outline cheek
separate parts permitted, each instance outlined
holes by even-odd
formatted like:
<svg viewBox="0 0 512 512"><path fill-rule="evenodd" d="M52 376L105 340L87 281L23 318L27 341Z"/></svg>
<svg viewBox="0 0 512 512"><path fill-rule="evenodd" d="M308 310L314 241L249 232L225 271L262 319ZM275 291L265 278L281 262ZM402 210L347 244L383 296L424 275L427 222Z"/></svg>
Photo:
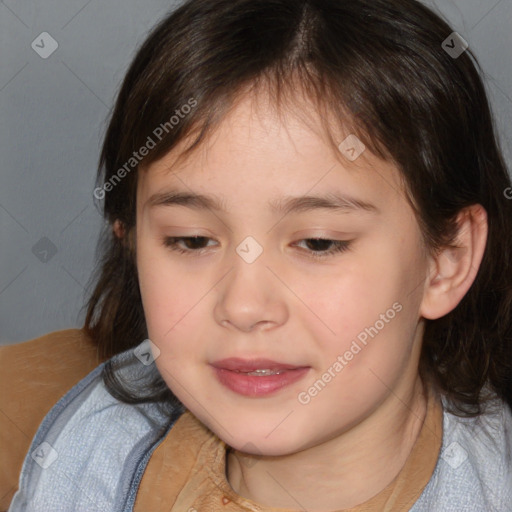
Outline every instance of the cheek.
<svg viewBox="0 0 512 512"><path fill-rule="evenodd" d="M355 420L363 416L385 398L407 372L411 351L410 335L407 331L406 322L399 316L401 312L375 335L368 335L364 344L358 338L343 338L336 347L332 345L328 356L324 358L325 363L311 382L306 383L302 390L311 400L304 410L315 416L328 418L334 423L339 422L344 423L350 419ZM318 393L315 389L322 389Z"/></svg>
<svg viewBox="0 0 512 512"><path fill-rule="evenodd" d="M393 318L396 312L391 306L400 298L400 284L389 268L386 274L368 271L371 266L369 262L360 261L349 269L343 268L335 274L332 274L321 279L316 278L309 280L303 281L303 285L297 289L306 307L300 306L304 313L304 318L309 318L308 323L318 339L326 339L328 343L338 345L338 349L343 349L366 328L372 326L379 321L381 315L389 311L388 317Z"/></svg>
<svg viewBox="0 0 512 512"><path fill-rule="evenodd" d="M351 390L362 386L369 392L368 399L372 398L370 390L383 386L379 378L386 382L394 381L406 365L410 357L415 328L417 321L415 307L409 296L408 280L402 273L404 266L396 263L394 267L377 265L378 272L369 272L367 266L361 263L360 267L353 267L350 273L340 274L338 278L328 280L319 288L310 292L308 304L315 314L305 309L309 319L304 325L316 343L317 350L321 354L317 370L322 373L329 370L337 376L336 381L342 387L338 392L346 395L346 399L350 400Z"/></svg>
<svg viewBox="0 0 512 512"><path fill-rule="evenodd" d="M176 272L170 264L164 252L158 247L153 249L142 243L137 250L137 264L139 285L144 312L150 338L154 341L158 340L162 341L163 336L174 326L185 313L187 306L193 299L191 291L193 287L188 284L188 279L181 274Z"/></svg>
<svg viewBox="0 0 512 512"><path fill-rule="evenodd" d="M170 375L174 375L183 382L193 370L194 364L201 364L202 347L200 342L205 339L203 332L209 302L207 292L211 288L199 272L177 271L176 265L170 265L169 260L165 255L160 256L157 251L147 251L148 258L145 251L141 251L138 270L141 295L149 338L159 348L160 354L156 361L157 367L169 386L173 389L176 385Z"/></svg>

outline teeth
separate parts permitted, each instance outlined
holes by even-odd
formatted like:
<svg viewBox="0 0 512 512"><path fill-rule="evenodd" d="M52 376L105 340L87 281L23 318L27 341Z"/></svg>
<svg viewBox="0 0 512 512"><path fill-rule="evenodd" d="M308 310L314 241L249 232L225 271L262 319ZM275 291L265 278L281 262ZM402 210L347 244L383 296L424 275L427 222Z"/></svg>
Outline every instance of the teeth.
<svg viewBox="0 0 512 512"><path fill-rule="evenodd" d="M256 376L260 376L277 375L283 373L284 370L278 370L262 369L258 369L250 372L240 372L247 375Z"/></svg>

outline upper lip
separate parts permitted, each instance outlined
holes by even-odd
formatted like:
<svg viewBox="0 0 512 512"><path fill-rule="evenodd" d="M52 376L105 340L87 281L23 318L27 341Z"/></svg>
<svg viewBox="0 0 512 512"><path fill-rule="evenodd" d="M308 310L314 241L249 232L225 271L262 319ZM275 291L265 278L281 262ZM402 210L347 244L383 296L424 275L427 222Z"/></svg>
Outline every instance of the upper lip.
<svg viewBox="0 0 512 512"><path fill-rule="evenodd" d="M279 370L288 370L301 368L305 368L305 366L283 363L272 360L262 358L254 359L230 358L219 360L211 363L214 367L233 371L250 372L260 369Z"/></svg>

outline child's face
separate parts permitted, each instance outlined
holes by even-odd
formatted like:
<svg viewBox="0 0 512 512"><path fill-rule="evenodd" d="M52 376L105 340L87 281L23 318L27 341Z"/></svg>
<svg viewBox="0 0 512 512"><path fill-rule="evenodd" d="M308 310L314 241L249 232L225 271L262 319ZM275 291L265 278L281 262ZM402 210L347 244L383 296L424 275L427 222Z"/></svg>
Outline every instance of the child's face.
<svg viewBox="0 0 512 512"><path fill-rule="evenodd" d="M188 409L223 440L239 450L270 455L289 454L333 438L391 404L401 408L418 380L417 367L422 335L421 306L429 263L422 247L419 227L399 185L398 170L366 151L354 162L333 153L327 143L293 116L282 126L273 112L262 105L252 105L247 97L219 127L207 149L202 147L184 163L170 169L176 153L172 152L138 175L136 231L138 273L149 336L161 352L155 362L167 384ZM374 205L376 210L311 208L281 213L273 212L268 202L283 201L289 196L323 196L327 194L350 196ZM274 376L245 375L211 366L230 357L249 361L263 358L294 367ZM172 190L221 198L225 211L174 204L148 207L151 195ZM190 251L185 255L163 245L164 237L205 237L206 239L178 241L178 247ZM308 241L312 238L351 241L347 251L332 252L333 243ZM260 370L273 366L269 363L260 363ZM330 252L320 260L311 256Z"/></svg>

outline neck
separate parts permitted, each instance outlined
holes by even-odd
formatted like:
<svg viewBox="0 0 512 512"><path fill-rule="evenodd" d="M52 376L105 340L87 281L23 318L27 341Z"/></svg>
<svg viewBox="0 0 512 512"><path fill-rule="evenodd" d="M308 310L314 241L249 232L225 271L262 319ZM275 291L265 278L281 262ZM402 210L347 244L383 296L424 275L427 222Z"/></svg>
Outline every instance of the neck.
<svg viewBox="0 0 512 512"><path fill-rule="evenodd" d="M391 392L382 404L371 414L358 424L334 438L300 452L278 457L258 457L233 450L227 452L226 475L232 489L239 495L266 506L294 509L306 509L312 512L328 512L342 508L351 508L365 502L387 487L396 477L406 462L421 429L426 413L426 397L421 380L418 376L412 390L404 397Z"/></svg>

